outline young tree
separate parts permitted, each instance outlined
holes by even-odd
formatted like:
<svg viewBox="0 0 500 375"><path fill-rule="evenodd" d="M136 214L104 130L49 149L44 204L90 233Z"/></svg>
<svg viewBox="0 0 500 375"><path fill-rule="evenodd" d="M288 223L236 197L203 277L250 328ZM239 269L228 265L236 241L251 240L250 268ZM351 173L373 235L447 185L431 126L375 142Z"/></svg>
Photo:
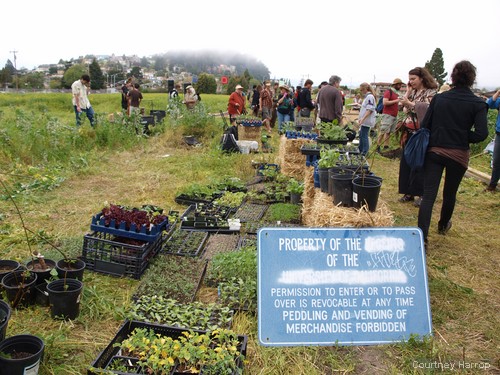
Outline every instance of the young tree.
<svg viewBox="0 0 500 375"><path fill-rule="evenodd" d="M445 71L444 66L443 54L440 48L436 48L433 53L431 60L426 62L425 67L427 69L441 86L445 81L445 77L448 75Z"/></svg>
<svg viewBox="0 0 500 375"><path fill-rule="evenodd" d="M104 88L105 88L105 79L99 64L95 58L94 58L92 62L89 66L89 74L91 78L91 89L94 90L98 90Z"/></svg>
<svg viewBox="0 0 500 375"><path fill-rule="evenodd" d="M62 84L64 88L71 88L71 86L76 80L80 79L83 74L87 73L86 68L84 65L80 64L75 64L66 70L65 74L64 72L63 80Z"/></svg>
<svg viewBox="0 0 500 375"><path fill-rule="evenodd" d="M141 84L143 77L142 70L140 66L133 66L129 74L127 74L127 77L135 77Z"/></svg>
<svg viewBox="0 0 500 375"><path fill-rule="evenodd" d="M198 81L195 88L196 92L203 93L212 94L216 93L217 85L216 81L213 75L204 73L201 73L198 79Z"/></svg>

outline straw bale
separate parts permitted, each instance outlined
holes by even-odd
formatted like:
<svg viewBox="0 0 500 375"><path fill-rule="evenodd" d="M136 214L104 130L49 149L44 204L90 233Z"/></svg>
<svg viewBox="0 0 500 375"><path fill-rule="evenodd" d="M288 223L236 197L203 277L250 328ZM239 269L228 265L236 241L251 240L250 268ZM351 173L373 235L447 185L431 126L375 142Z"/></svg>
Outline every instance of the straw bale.
<svg viewBox="0 0 500 375"><path fill-rule="evenodd" d="M300 139L288 139L283 135L280 139L278 154L278 162L281 168L281 173L299 180L303 180L306 166L305 165L305 156L301 153L300 149L303 144L310 143L313 141L304 138Z"/></svg>
<svg viewBox="0 0 500 375"><path fill-rule="evenodd" d="M239 125L238 128L238 134L239 140L251 140L258 141L260 146L261 142L261 128L263 127L252 127Z"/></svg>
<svg viewBox="0 0 500 375"><path fill-rule="evenodd" d="M334 206L332 197L316 188L315 193L313 197L309 196L302 198L309 200L308 204L304 201L302 213L302 221L304 226L311 227L353 227L357 228L368 227L391 227L394 223L393 215L384 201L379 199L376 212L370 212L365 205L359 209L348 207Z"/></svg>

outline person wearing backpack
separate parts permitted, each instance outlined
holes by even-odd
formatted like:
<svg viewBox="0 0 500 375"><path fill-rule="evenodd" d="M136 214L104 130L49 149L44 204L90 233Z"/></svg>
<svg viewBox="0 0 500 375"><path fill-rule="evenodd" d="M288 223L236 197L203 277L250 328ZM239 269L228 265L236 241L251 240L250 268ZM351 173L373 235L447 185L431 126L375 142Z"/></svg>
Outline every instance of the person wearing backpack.
<svg viewBox="0 0 500 375"><path fill-rule="evenodd" d="M286 85L282 85L278 87L281 91L281 95L280 93L276 104L277 105L277 109L278 129L282 129L283 122L290 122L290 112L292 109L293 97L290 93L290 89Z"/></svg>
<svg viewBox="0 0 500 375"><path fill-rule="evenodd" d="M382 111L380 112L377 105L377 113L381 114L381 118L378 138L377 141L377 152L381 152L381 147L388 150L389 146L390 135L395 133L399 108L399 103L400 95L399 90L401 90L403 83L401 79L395 78L390 88L385 91L382 98Z"/></svg>

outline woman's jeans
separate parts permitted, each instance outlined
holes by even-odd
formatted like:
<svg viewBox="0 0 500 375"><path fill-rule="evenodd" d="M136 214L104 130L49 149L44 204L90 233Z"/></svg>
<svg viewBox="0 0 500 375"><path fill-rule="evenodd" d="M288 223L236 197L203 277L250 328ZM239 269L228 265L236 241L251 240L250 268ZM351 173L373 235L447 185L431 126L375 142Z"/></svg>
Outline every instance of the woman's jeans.
<svg viewBox="0 0 500 375"><path fill-rule="evenodd" d="M369 139L370 127L361 125L359 135L359 150L362 155L366 155L368 153L369 149Z"/></svg>
<svg viewBox="0 0 500 375"><path fill-rule="evenodd" d="M81 124L81 118L83 114L84 113L85 113L90 122L91 126L95 126L95 120L94 115L95 113L92 107L86 108L81 108L81 112L78 112L76 106L74 106L74 109L76 117L76 125L78 128Z"/></svg>
<svg viewBox="0 0 500 375"><path fill-rule="evenodd" d="M283 122L289 122L290 120L290 114L282 114L277 111L276 110L277 114L278 122L278 127L279 131L281 131Z"/></svg>
<svg viewBox="0 0 500 375"><path fill-rule="evenodd" d="M443 200L438 228L444 229L451 219L454 209L456 201L456 193L466 170L462 165L451 159L429 152L431 153L427 153L424 168L424 190L418 216L418 227L423 231L424 239L427 239L431 220L433 206L436 199L443 171L446 169L443 192Z"/></svg>

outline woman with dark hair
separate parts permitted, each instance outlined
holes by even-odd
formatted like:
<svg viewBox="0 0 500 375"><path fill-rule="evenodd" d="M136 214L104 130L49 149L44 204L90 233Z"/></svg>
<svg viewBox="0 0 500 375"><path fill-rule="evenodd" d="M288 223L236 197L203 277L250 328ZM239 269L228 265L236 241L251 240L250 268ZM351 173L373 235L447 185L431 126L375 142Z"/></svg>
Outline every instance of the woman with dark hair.
<svg viewBox="0 0 500 375"><path fill-rule="evenodd" d="M488 136L487 121L488 107L484 100L475 95L471 90L476 77L476 68L468 61L461 61L455 65L451 74L452 89L434 97L424 118L421 125L430 130L430 138L424 168L424 192L418 215L418 225L423 232L425 243L427 241L433 206L437 195L443 171L446 169L443 192L443 200L438 227L438 234L446 234L452 225L451 218L455 207L456 195L459 185L468 167L469 157L469 144L482 142Z"/></svg>
<svg viewBox="0 0 500 375"><path fill-rule="evenodd" d="M408 115L402 125L401 144L403 150L403 154L401 157L399 175L399 193L404 195L398 200L401 202L409 202L413 201L417 207L421 200L415 197L421 197L423 193L423 178L422 171L416 170L411 170L404 158L404 148L408 139L419 127L419 121L422 121L429 104L436 93L438 85L426 68L417 67L409 71L409 81L406 94L399 102L403 107L403 112Z"/></svg>

